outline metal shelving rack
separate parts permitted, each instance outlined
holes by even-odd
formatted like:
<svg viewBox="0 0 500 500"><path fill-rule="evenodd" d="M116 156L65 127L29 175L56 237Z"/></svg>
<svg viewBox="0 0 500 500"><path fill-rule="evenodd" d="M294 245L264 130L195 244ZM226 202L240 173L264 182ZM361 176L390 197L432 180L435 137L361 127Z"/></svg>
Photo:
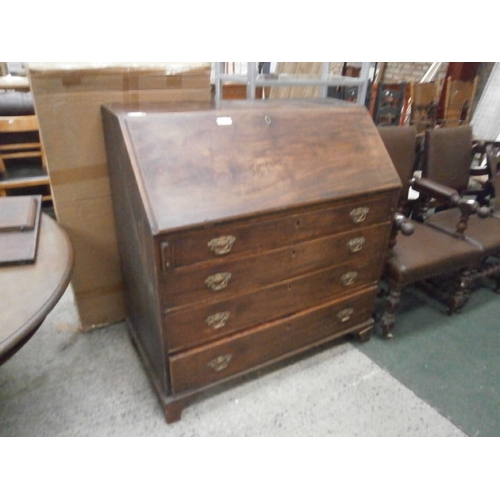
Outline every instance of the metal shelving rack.
<svg viewBox="0 0 500 500"><path fill-rule="evenodd" d="M356 86L359 88L356 103L364 105L368 86L369 76L369 72L371 63L363 61L359 77L350 77L330 74L330 62L322 62L322 70L321 75L290 75L280 74L271 76L257 73L257 62L247 62L247 74L229 74L225 73L225 62L214 62L215 91L215 99L218 100L222 99L222 86L224 82L242 83L246 85L246 91L247 99L255 100L255 91L257 87L302 86L309 86L320 87L320 97L327 98L328 87L333 86Z"/></svg>

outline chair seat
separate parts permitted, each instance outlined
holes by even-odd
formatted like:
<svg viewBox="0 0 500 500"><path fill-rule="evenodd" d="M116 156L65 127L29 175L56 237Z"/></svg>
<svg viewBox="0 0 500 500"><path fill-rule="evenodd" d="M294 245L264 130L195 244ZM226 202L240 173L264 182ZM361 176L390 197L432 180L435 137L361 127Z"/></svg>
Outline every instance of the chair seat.
<svg viewBox="0 0 500 500"><path fill-rule="evenodd" d="M469 217L467 229L465 231L465 236L467 240L480 246L484 255L492 255L500 253L500 218L494 215L484 219L479 217L475 213ZM426 220L426 225L443 230L451 234L455 231L458 218L460 213L458 209L451 209L435 213Z"/></svg>
<svg viewBox="0 0 500 500"><path fill-rule="evenodd" d="M409 236L398 235L397 243L387 261L386 270L390 278L404 286L420 280L474 266L480 261L482 254L480 245L458 238L453 238L450 242L450 235L423 224L415 224L415 230L413 235Z"/></svg>

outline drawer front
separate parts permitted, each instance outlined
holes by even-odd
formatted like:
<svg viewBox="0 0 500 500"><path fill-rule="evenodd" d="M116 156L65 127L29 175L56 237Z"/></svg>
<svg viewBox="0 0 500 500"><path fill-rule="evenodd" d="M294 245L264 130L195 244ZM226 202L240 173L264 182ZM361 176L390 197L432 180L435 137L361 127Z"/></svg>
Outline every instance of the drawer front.
<svg viewBox="0 0 500 500"><path fill-rule="evenodd" d="M204 303L165 314L165 330L167 334L167 344L170 352L177 351L199 345L237 331L283 317L328 301L374 283L378 280L380 272L379 263L368 258L356 262L345 264L288 280L277 284L213 303Z"/></svg>
<svg viewBox="0 0 500 500"><path fill-rule="evenodd" d="M241 254L251 254L257 251L265 251L286 246L301 241L306 241L376 224L392 221L393 197L390 193L376 196L361 198L345 204L337 204L326 208L299 212L277 218L255 220L250 223L227 223L204 229L195 229L179 234L159 237L159 243L162 256L162 267L167 271L180 267L216 258Z"/></svg>
<svg viewBox="0 0 500 500"><path fill-rule="evenodd" d="M208 300L217 301L248 291L339 264L369 257L373 262L380 262L387 247L391 224L387 223L359 230L347 232L340 235L300 243L268 252L256 254L250 257L233 257L177 269L163 276L163 295L165 308L170 309Z"/></svg>
<svg viewBox="0 0 500 500"><path fill-rule="evenodd" d="M319 342L350 331L355 332L357 327L371 320L376 287L371 288L337 301L302 312L259 328L255 328L211 344L169 357L172 393L177 393L202 387L270 361L293 353Z"/></svg>

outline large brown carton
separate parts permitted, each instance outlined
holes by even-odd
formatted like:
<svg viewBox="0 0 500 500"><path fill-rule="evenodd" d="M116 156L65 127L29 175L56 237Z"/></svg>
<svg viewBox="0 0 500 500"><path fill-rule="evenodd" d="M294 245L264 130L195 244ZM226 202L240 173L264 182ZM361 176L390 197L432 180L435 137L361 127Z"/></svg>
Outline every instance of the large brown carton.
<svg viewBox="0 0 500 500"><path fill-rule="evenodd" d="M111 103L169 102L178 100L209 101L212 97L210 86L210 63L124 63L120 64L62 63L28 63L28 72L40 126L41 137L45 147L57 219L67 231L74 245L76 258L72 284L82 329L86 330L123 320L125 316L123 289L109 183L100 105Z"/></svg>

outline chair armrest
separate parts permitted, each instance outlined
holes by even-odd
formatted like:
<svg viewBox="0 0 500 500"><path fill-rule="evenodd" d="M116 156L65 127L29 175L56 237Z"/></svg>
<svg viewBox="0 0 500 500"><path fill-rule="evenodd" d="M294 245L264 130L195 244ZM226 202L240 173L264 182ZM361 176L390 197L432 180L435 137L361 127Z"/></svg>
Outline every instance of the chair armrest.
<svg viewBox="0 0 500 500"><path fill-rule="evenodd" d="M463 235L468 225L469 218L472 214L477 213L479 217L484 218L488 216L487 211L481 207L478 202L470 198L460 196L456 190L425 178L413 179L411 183L414 189L423 194L444 201L451 207L457 207L460 212L460 216L457 222L457 227L456 234Z"/></svg>
<svg viewBox="0 0 500 500"><path fill-rule="evenodd" d="M414 178L409 182L412 188L420 193L455 205L460 200L460 196L457 190L426 178Z"/></svg>

